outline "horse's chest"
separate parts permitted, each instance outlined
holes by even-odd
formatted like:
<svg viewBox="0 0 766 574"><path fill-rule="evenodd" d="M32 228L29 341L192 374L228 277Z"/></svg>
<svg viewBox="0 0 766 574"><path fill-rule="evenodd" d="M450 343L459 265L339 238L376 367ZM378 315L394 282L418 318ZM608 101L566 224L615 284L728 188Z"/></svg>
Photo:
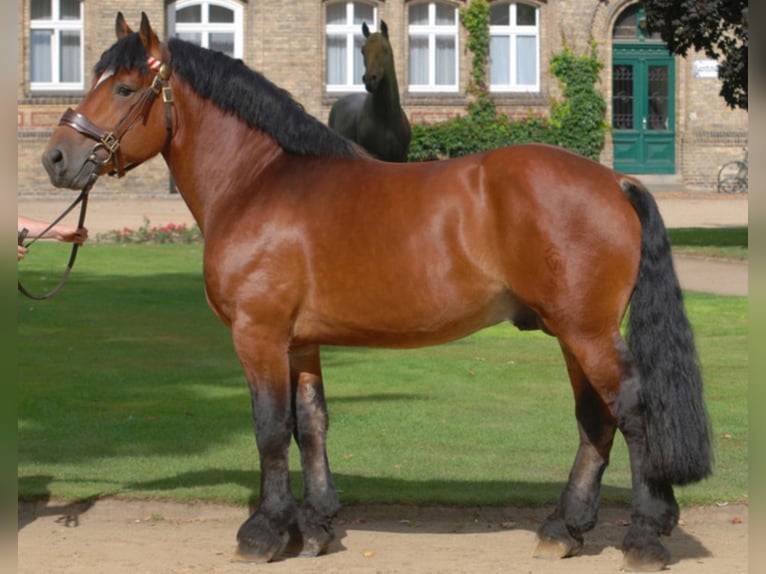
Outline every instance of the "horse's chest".
<svg viewBox="0 0 766 574"><path fill-rule="evenodd" d="M366 129L361 129L359 135L359 142L367 151L384 160L388 160L399 159L402 151L402 137L396 130L384 125L380 125L375 128L370 127Z"/></svg>

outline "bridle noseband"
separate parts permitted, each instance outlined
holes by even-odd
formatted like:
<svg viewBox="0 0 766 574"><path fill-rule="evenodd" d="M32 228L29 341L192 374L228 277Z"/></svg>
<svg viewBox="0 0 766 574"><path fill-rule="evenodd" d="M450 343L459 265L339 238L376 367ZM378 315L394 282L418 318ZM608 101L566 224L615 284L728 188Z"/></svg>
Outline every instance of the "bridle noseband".
<svg viewBox="0 0 766 574"><path fill-rule="evenodd" d="M149 56L147 60L148 65L156 74L151 84L131 106L127 112L112 131L107 131L100 128L82 114L70 108L65 111L59 122L59 126L67 126L88 137L97 141L93 147L87 161L91 161L100 167L106 166L113 158L115 169L108 175L124 176L126 171L132 169L136 165L125 166L120 147L121 140L125 135L136 123L141 118L145 124L150 109L155 99L161 94L166 110L166 123L167 135L165 145L166 150L172 136L172 120L171 107L173 103L172 91L168 83L171 73L167 48L163 45L163 62ZM100 158L98 152L106 151L106 157Z"/></svg>

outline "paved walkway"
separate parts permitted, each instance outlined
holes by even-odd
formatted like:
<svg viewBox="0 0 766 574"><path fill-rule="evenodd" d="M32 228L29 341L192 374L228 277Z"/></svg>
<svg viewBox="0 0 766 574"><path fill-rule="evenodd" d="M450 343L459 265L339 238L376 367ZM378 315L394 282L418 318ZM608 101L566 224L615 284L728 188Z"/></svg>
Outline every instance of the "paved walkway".
<svg viewBox="0 0 766 574"><path fill-rule="evenodd" d="M193 224L194 220L181 197L170 195L146 198L103 196L94 193L90 199L86 223L91 235L125 227L138 228L148 219L152 224L182 223ZM667 227L711 227L744 226L748 224L748 196L730 196L714 194L696 194L675 190L654 193ZM688 289L728 295L748 295L748 262L732 262L677 255L674 259L682 287ZM23 197L18 199L18 212L28 217L44 220L50 220L58 216L70 203L75 196L66 191L62 191L42 197ZM70 214L69 221L76 222L76 216Z"/></svg>

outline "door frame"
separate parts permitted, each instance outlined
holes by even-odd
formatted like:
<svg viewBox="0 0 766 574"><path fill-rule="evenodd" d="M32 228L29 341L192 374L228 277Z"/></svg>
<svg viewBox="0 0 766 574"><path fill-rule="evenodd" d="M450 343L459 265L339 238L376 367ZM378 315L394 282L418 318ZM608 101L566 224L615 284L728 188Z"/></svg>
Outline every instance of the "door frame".
<svg viewBox="0 0 766 574"><path fill-rule="evenodd" d="M614 169L627 173L644 174L676 174L676 151L675 100L676 92L675 59L664 44L644 42L615 42L612 47L612 74L616 65L629 64L637 71L634 77L633 93L634 107L634 129L612 129L612 140L614 163ZM648 81L644 77L652 64L664 65L668 66L668 125L666 130L651 130L640 124L646 116L649 103L647 88ZM611 85L612 98L614 98L614 85ZM621 148L627 152L623 154L619 152ZM614 99L611 108L614 114Z"/></svg>

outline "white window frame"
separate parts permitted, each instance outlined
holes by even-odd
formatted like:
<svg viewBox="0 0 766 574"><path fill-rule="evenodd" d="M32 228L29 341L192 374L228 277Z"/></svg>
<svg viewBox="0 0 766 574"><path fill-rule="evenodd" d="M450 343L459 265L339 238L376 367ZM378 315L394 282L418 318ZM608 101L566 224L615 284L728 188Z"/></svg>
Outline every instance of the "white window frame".
<svg viewBox="0 0 766 574"><path fill-rule="evenodd" d="M428 4L429 21L428 25L418 25L408 24L408 52L410 40L413 36L428 38L429 45L428 50L428 84L414 84L410 82L408 73L408 88L410 92L424 92L428 93L441 92L455 93L459 91L460 80L459 75L460 52L459 35L459 15L457 7L450 2L431 0ZM455 83L450 85L436 83L436 37L453 36L455 44L455 54L454 71ZM436 4L450 6L454 11L454 22L450 25L436 24ZM409 53L408 54L408 66L412 66ZM413 4L408 5L408 19L409 17L409 9ZM423 4L423 1L416 4Z"/></svg>
<svg viewBox="0 0 766 574"><path fill-rule="evenodd" d="M173 37L180 33L200 33L202 37L201 47L209 48L209 37L211 33L232 33L234 38L234 50L233 57L239 59L244 58L243 5L237 2L226 0L181 0L167 4L168 35ZM176 22L176 11L195 5L201 5L202 22L198 23ZM234 12L234 21L230 23L221 23L209 22L209 5L218 6Z"/></svg>
<svg viewBox="0 0 766 574"><path fill-rule="evenodd" d="M51 31L51 68L52 76L50 81L42 82L32 82L30 70L30 91L78 91L84 89L84 1L79 2L80 15L78 20L60 20L60 0L51 0L51 15L50 19L30 19L30 31ZM80 36L79 73L80 80L73 82L64 82L60 80L61 73L60 58L61 46L60 42L61 32L69 32L73 31L78 32ZM31 34L29 55L31 64Z"/></svg>
<svg viewBox="0 0 766 574"><path fill-rule="evenodd" d="M354 77L354 69L355 39L362 38L361 25L354 22L354 10L355 4L364 4L373 8L373 22L367 23L371 33L377 32L378 22L378 6L368 2L349 0L346 3L346 22L342 24L328 24L326 16L327 6L345 3L343 2L330 2L325 5L325 50L327 45L327 37L332 36L338 36L345 37L346 43L345 53L346 63L346 77L344 83L334 84L327 83L327 67L329 63L327 55L325 53L325 87L327 92L364 92L365 88L361 77Z"/></svg>
<svg viewBox="0 0 766 574"><path fill-rule="evenodd" d="M535 93L540 91L540 7L530 2L503 2L502 4L508 7L510 13L509 26L490 25L490 36L509 38L509 48L510 52L508 56L510 65L510 84L493 84L490 77L490 92L512 92ZM535 69L535 80L534 84L519 85L516 52L517 40L519 36L529 37L533 36L535 40L535 52L536 56ZM535 9L535 25L517 25L517 7L520 3ZM489 56L491 60L492 54L490 49Z"/></svg>

